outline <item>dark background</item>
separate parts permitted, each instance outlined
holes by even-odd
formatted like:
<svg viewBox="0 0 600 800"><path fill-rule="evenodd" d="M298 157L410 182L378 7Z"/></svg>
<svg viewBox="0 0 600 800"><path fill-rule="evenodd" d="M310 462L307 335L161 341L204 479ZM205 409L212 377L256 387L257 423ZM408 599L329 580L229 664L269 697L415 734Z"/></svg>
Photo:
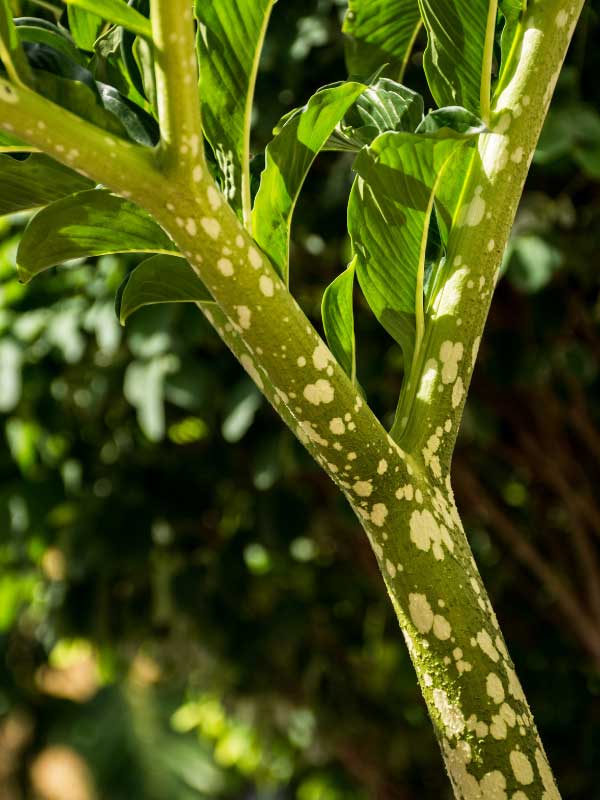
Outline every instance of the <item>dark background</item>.
<svg viewBox="0 0 600 800"><path fill-rule="evenodd" d="M52 272L25 287L16 282L14 252L25 218L0 219L0 796L4 800L202 800L439 800L451 794L409 658L366 539L337 490L290 436L194 308L175 305L143 309L121 330L113 313L113 295L132 260L108 257ZM589 5L576 34L525 193L484 339L455 458L454 484L469 537L566 799L600 799L600 495L600 309L598 248L600 244L600 23ZM258 81L254 147L259 154L279 117L320 86L345 77L340 24L344 2L277 3ZM331 154L319 158L301 198L294 227L292 290L317 325L322 290L346 263L345 205L351 178L349 159ZM390 422L401 382L400 355L357 296L358 375L376 411ZM423 91L419 60L420 45L405 79Z"/></svg>

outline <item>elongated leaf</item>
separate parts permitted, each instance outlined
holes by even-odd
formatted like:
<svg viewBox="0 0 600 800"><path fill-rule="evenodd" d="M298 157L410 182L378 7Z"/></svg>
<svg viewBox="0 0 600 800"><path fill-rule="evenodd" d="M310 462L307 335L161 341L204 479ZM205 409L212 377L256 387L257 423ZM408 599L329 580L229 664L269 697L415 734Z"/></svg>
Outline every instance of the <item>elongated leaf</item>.
<svg viewBox="0 0 600 800"><path fill-rule="evenodd" d="M491 63L489 48L493 45L493 38L487 39L488 47L486 49L486 34L488 30L488 12L494 0L418 0L428 36L428 44L424 57L424 67L429 86L433 96L439 106L462 106L477 114L481 113L480 103L482 82L486 72L489 86Z"/></svg>
<svg viewBox="0 0 600 800"><path fill-rule="evenodd" d="M1 130L0 132L0 153L23 152L36 152L38 149Z"/></svg>
<svg viewBox="0 0 600 800"><path fill-rule="evenodd" d="M152 39L152 32L149 20L126 3L125 0L65 0L65 4L74 6L99 16L116 25L121 25L131 31L148 39Z"/></svg>
<svg viewBox="0 0 600 800"><path fill-rule="evenodd" d="M5 155L0 155L0 215L10 214L19 211L30 210L53 202L66 196L91 188L93 185L91 181L42 154L33 154L24 160L20 161Z"/></svg>
<svg viewBox="0 0 600 800"><path fill-rule="evenodd" d="M17 264L21 280L26 281L46 269L72 259L121 252L147 252L177 254L177 248L153 219L136 205L105 190L94 189L76 194L58 201L39 212L29 223L23 235L17 254Z"/></svg>
<svg viewBox="0 0 600 800"><path fill-rule="evenodd" d="M402 80L415 37L421 25L421 19L417 0L350 0L342 31L347 35L345 51L349 75L366 79L384 65L387 65L383 74Z"/></svg>
<svg viewBox="0 0 600 800"><path fill-rule="evenodd" d="M292 116L268 146L266 152L266 164L256 198L252 218L254 235L257 242L269 256L280 275L287 281L288 276L289 240L291 219L296 201L308 171L316 156L348 109L365 88L363 84L350 82L318 91L300 112Z"/></svg>
<svg viewBox="0 0 600 800"><path fill-rule="evenodd" d="M84 59L70 39L66 30L45 20L38 20L34 18L17 18L15 22L18 37L22 43L33 43L42 44L57 50L65 56L80 65L84 65Z"/></svg>
<svg viewBox="0 0 600 800"><path fill-rule="evenodd" d="M0 0L0 57L10 78L14 80L19 79L27 82L30 75L30 71L15 27L10 5L9 0Z"/></svg>
<svg viewBox="0 0 600 800"><path fill-rule="evenodd" d="M324 329L328 344L333 354L351 380L355 381L356 363L353 300L353 293L355 274L355 260L327 287L324 293L322 303L322 316Z"/></svg>
<svg viewBox="0 0 600 800"><path fill-rule="evenodd" d="M195 0L195 12L199 22L198 45L200 64L200 93L203 103L203 121L207 137L215 152L221 169L224 193L240 217L248 219L250 211L249 152L250 117L258 64L268 21L275 0Z"/></svg>
<svg viewBox="0 0 600 800"><path fill-rule="evenodd" d="M95 42L98 37L102 24L102 18L88 10L71 4L68 8L68 18L70 31L77 46L84 50L93 51Z"/></svg>
<svg viewBox="0 0 600 800"><path fill-rule="evenodd" d="M501 91L511 79L517 60L518 43L522 29L522 22L527 6L527 0L500 0L499 6L505 21L501 39L501 61L496 92Z"/></svg>
<svg viewBox="0 0 600 800"><path fill-rule="evenodd" d="M348 211L348 224L356 259L357 276L362 290L376 317L402 348L407 369L411 364L415 348L423 335L425 266L428 236L436 192L447 163L466 140L451 132L443 135L388 133L377 138L369 148L362 151L354 162L358 177L351 193Z"/></svg>
<svg viewBox="0 0 600 800"><path fill-rule="evenodd" d="M149 258L139 264L127 277L120 288L116 300L116 311L121 324L124 324L129 316L143 306L162 303L181 302L214 302L209 292L185 259L180 257L167 255L157 255Z"/></svg>

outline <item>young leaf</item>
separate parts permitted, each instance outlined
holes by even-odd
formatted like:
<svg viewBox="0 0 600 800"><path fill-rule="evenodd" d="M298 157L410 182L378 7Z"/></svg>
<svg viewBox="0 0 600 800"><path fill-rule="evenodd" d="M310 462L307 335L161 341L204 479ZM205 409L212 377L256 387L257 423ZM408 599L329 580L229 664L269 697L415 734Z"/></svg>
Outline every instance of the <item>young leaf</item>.
<svg viewBox="0 0 600 800"><path fill-rule="evenodd" d="M266 164L256 198L252 218L254 235L257 242L268 255L280 275L287 281L289 273L289 242L291 219L300 190L312 163L345 113L365 88L363 84L349 82L319 90L300 111L292 115L266 149Z"/></svg>
<svg viewBox="0 0 600 800"><path fill-rule="evenodd" d="M149 20L130 6L123 0L65 0L66 5L71 5L100 16L110 22L117 25L121 25L131 31L148 39L152 39L152 30Z"/></svg>
<svg viewBox="0 0 600 800"><path fill-rule="evenodd" d="M93 51L95 42L100 32L102 25L102 18L89 11L73 5L67 8L68 16L69 28L76 45L83 50L89 51Z"/></svg>
<svg viewBox="0 0 600 800"><path fill-rule="evenodd" d="M390 79L380 77L364 91L346 113L327 143L327 149L358 151L364 146L370 144L379 134L390 131L399 131L414 132L423 119L423 99L418 93Z"/></svg>
<svg viewBox="0 0 600 800"><path fill-rule="evenodd" d="M512 76L517 59L518 48L524 14L527 8L527 0L499 0L500 11L504 17L505 22L501 37L501 62L496 90L496 94L502 91Z"/></svg>
<svg viewBox="0 0 600 800"><path fill-rule="evenodd" d="M92 189L72 195L48 206L31 219L22 236L17 255L17 262L20 279L26 282L39 273L51 267L72 259L121 252L145 252L177 254L177 248L160 227L148 214L134 204L105 190Z"/></svg>
<svg viewBox="0 0 600 800"><path fill-rule="evenodd" d="M124 280L117 294L115 306L119 321L124 324L129 316L143 306L162 303L183 302L213 303L211 295L185 259L180 257L168 255L155 255L141 262Z"/></svg>
<svg viewBox="0 0 600 800"><path fill-rule="evenodd" d="M401 133L384 133L358 155L355 165L358 176L352 189L348 211L348 224L356 259L357 276L362 290L376 317L402 348L407 371L422 339L424 331L424 284L428 235L436 196L445 168L452 157L464 145L465 139L449 131L444 135L431 136Z"/></svg>
<svg viewBox="0 0 600 800"><path fill-rule="evenodd" d="M238 215L248 227L251 213L249 166L250 122L255 83L260 55L269 18L275 0L195 0L195 12L199 23L198 44L200 63L200 94L203 104L203 122L206 135L218 159L223 178L223 192Z"/></svg>
<svg viewBox="0 0 600 800"><path fill-rule="evenodd" d="M355 382L356 367L353 298L353 293L355 274L355 258L343 273L338 276L325 290L322 302L322 317L325 334L331 351L348 376Z"/></svg>
<svg viewBox="0 0 600 800"><path fill-rule="evenodd" d="M366 78L385 65L385 74L401 81L417 34L421 25L418 0L350 0L343 26L343 31L347 36L345 50L346 62L350 75Z"/></svg>
<svg viewBox="0 0 600 800"><path fill-rule="evenodd" d="M418 0L428 37L428 44L424 56L424 67L428 83L433 96L439 106L462 106L486 119L489 110L492 57L496 19L497 0Z"/></svg>
<svg viewBox="0 0 600 800"><path fill-rule="evenodd" d="M41 154L34 154L23 160L18 160L5 155L0 155L0 216L43 206L69 195L91 188L93 185L91 181L48 157Z"/></svg>

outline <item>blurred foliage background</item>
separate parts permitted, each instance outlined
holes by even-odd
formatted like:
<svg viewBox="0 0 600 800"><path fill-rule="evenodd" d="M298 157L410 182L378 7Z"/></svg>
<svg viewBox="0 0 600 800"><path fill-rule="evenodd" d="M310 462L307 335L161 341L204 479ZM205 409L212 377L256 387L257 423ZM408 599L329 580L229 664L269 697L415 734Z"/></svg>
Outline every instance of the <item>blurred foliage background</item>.
<svg viewBox="0 0 600 800"><path fill-rule="evenodd" d="M16 282L14 253L25 217L0 219L0 797L4 800L251 800L440 800L451 795L409 659L367 542L342 498L277 419L198 313L185 305L145 308L121 330L113 312L114 292L133 261L110 256L55 271L25 287ZM566 799L600 799L600 496L600 304L597 250L600 244L600 23L596 7L589 5L578 29L530 175L480 354L454 466L456 492L477 557ZM340 22L344 0L277 3L261 66L254 126L255 151L260 154L279 116L308 98L317 87L345 76ZM351 178L348 157L330 154L318 160L298 209L294 233L292 287L303 307L317 325L322 289L346 263L345 205ZM393 411L400 380L398 352L362 305L357 311L360 379L379 413ZM422 91L418 47L405 82Z"/></svg>

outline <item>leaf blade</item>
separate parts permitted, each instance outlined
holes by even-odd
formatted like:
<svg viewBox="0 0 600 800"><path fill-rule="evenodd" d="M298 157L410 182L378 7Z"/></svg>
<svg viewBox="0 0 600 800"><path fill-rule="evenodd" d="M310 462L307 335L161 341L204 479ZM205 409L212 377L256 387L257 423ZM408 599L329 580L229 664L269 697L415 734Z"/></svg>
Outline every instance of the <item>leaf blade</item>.
<svg viewBox="0 0 600 800"><path fill-rule="evenodd" d="M384 74L402 80L415 38L421 26L421 19L417 0L398 0L394 3L387 0L350 0L342 29L346 35L345 50L346 63L350 75L367 78L387 63L388 67L384 70Z"/></svg>
<svg viewBox="0 0 600 800"><path fill-rule="evenodd" d="M116 301L116 312L121 324L125 324L128 317L143 306L174 302L215 303L205 286L184 258L170 255L155 255L141 262L127 277L121 286Z"/></svg>
<svg viewBox="0 0 600 800"><path fill-rule="evenodd" d="M36 275L51 267L73 259L119 252L147 252L177 255L177 248L154 220L136 205L103 189L92 189L59 200L48 206L31 219L22 236L17 255L17 263L20 279L26 282Z"/></svg>
<svg viewBox="0 0 600 800"><path fill-rule="evenodd" d="M113 24L119 25L151 41L152 31L149 20L122 0L64 0L67 5L73 6L101 17Z"/></svg>
<svg viewBox="0 0 600 800"><path fill-rule="evenodd" d="M240 218L248 227L250 219L249 139L250 135L250 116L258 64L266 29L275 0L195 0L195 13L199 23L197 42L200 64L200 94L203 104L203 123L206 135L217 157L223 176L223 192Z"/></svg>
<svg viewBox="0 0 600 800"><path fill-rule="evenodd" d="M299 193L312 163L347 110L366 87L362 84L350 82L319 90L300 111L289 118L278 134L267 147L265 168L263 172L252 215L255 240L267 254L280 275L287 281L289 273L289 239L291 219Z"/></svg>
<svg viewBox="0 0 600 800"><path fill-rule="evenodd" d="M355 259L349 265L325 290L322 301L322 320L327 341L331 351L350 379L355 383L356 377L356 357L353 302L353 293L355 277Z"/></svg>
<svg viewBox="0 0 600 800"><path fill-rule="evenodd" d="M0 155L0 216L26 210L30 210L53 202L66 196L91 188L94 184L90 180L70 170L47 156L40 154L33 154L21 162L6 155Z"/></svg>

